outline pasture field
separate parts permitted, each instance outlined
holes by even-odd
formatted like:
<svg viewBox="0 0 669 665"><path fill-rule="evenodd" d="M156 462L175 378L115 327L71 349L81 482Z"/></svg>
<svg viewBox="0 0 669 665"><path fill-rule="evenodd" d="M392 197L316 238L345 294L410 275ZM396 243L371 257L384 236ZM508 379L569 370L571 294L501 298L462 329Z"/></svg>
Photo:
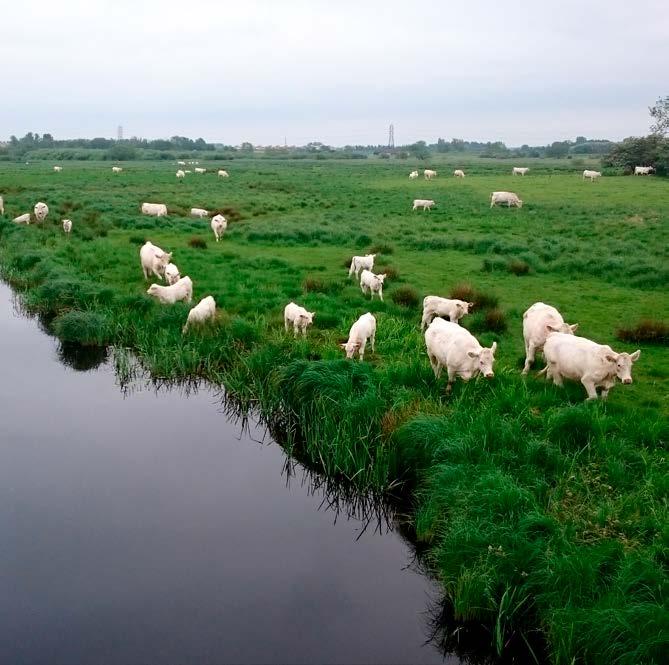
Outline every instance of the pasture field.
<svg viewBox="0 0 669 665"><path fill-rule="evenodd" d="M131 163L114 175L109 163L64 163L62 173L53 173L50 164L0 164L0 191L7 211L0 224L0 265L3 276L22 292L26 306L42 315L56 335L65 341L113 345L120 379L129 371L128 351L134 352L157 379L204 378L222 384L245 405L258 409L301 454L331 476L345 479L365 490L410 494L416 538L428 545L428 565L441 582L449 610L457 621L486 624L497 654L540 633L552 663L660 663L669 646L669 616L666 606L668 547L666 444L669 438L669 357L666 334L654 343L620 341L617 330L634 327L643 319L669 321L669 182L658 178L604 176L598 183L584 182L569 162L525 160L532 170L526 177L512 177L510 161L436 162L437 179L409 181L408 172L434 163L233 160L177 182L174 163ZM537 300L555 305L569 323L580 323L578 334L627 352L642 349L630 386L616 385L605 403L585 403L582 385L555 388L533 372L523 379L522 312ZM431 372L419 326L423 295L463 294L478 304L474 313L461 321L486 346L498 341L494 380L457 383L449 399ZM194 281L194 300L213 294L220 309L216 323L182 337L188 305L161 306L147 297L137 252L146 238L173 254L173 262ZM352 322L368 310L378 318L376 353L367 350L364 363L344 360L340 347ZM369 301L347 274L351 255L378 252L374 272L387 272L383 302ZM292 299L317 314L305 341L283 332L283 307ZM216 244L208 222L187 217L191 206L224 213L230 223L224 239ZM31 209L36 201L45 201L51 209L45 225L17 226L7 220ZM525 202L522 209L488 208L491 190L515 190ZM138 212L142 201L167 203L168 218L146 218ZM411 212L413 198L433 198L438 206L430 212ZM65 238L59 220L73 219L73 235ZM465 180L450 176L455 167L465 168ZM228 169L230 179L216 178L218 167Z"/></svg>

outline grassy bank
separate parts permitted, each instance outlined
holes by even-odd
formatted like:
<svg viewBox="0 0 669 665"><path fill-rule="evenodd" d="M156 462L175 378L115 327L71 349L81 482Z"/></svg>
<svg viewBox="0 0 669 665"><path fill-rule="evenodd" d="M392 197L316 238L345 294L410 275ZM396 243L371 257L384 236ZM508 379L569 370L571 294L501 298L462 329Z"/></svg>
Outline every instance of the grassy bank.
<svg viewBox="0 0 669 665"><path fill-rule="evenodd" d="M40 199L52 208L47 225L24 228L0 221L0 261L4 277L24 292L25 305L47 317L54 332L64 341L115 345L119 374L126 370L123 348L135 351L156 378L202 377L223 383L243 402L255 405L286 432L287 443L330 475L348 478L363 488L413 493L415 534L429 546L429 561L456 619L486 623L497 653L539 631L546 636L553 662L659 662L667 647L667 488L666 446L669 435L669 355L662 336L648 342L620 341L643 320L666 321L669 317L667 242L669 186L658 178L609 177L593 184L552 163L533 163L530 176L511 178L509 165L477 161L464 166L469 176L463 181L440 174L435 182L408 181L408 170L395 164L234 162L225 181L210 173L177 182L171 165L134 164L115 177L108 165L70 164L58 175L43 166L0 167L0 190L9 217L29 210ZM585 404L581 385L556 388L533 376L522 379L522 311L539 299L554 304L583 335L621 350L643 349L631 386L615 386L606 404ZM473 292L479 308L463 321L485 345L498 341L495 380L457 385L449 400L431 373L418 323L423 295ZM215 324L185 337L180 334L188 306L161 307L146 296L137 254L145 238L174 253L174 263L194 280L196 300L211 293L222 310ZM368 309L378 317L377 349L363 364L343 360L339 346L352 322ZM384 303L367 301L346 274L351 254L378 251L376 267L387 274ZM283 333L282 308L291 299L318 313L305 342ZM207 222L186 217L191 206L224 212L230 223L225 239L216 245ZM521 210L488 209L490 191L516 190L526 203ZM166 219L144 218L137 212L141 201L166 202L171 215ZM430 213L411 213L412 198L434 198L439 206ZM72 238L66 238L57 223L64 216L74 220Z"/></svg>

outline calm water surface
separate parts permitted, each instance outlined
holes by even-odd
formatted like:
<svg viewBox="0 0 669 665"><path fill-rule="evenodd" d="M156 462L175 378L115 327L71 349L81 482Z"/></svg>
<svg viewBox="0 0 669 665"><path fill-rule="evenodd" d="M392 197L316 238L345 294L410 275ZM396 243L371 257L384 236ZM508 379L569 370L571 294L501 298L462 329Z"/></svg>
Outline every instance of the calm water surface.
<svg viewBox="0 0 669 665"><path fill-rule="evenodd" d="M427 608L438 592L429 580L409 569L411 549L396 533L364 528L364 522L323 508L323 493L304 481L302 471L288 479L283 450L263 437L263 430L252 425L247 433L223 414L219 397L206 390L187 396L178 390L156 392L140 386L124 396L108 363L83 373L64 363L57 342L40 331L36 322L15 313L10 289L0 283L0 663L439 663L444 659L433 645L425 644L429 633Z"/></svg>

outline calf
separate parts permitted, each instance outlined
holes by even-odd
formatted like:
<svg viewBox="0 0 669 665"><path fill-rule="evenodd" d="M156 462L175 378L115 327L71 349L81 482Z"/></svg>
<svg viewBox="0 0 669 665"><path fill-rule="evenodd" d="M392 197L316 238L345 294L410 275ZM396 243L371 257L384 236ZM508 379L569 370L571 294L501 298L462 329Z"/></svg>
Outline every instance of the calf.
<svg viewBox="0 0 669 665"><path fill-rule="evenodd" d="M180 275L178 267L172 263L168 263L164 269L164 273L165 279L168 285L172 285L176 283L180 279Z"/></svg>
<svg viewBox="0 0 669 665"><path fill-rule="evenodd" d="M191 208L190 213L192 217L196 217L201 218L208 216L208 211L204 209L198 208Z"/></svg>
<svg viewBox="0 0 669 665"><path fill-rule="evenodd" d="M157 246L153 245L149 240L140 249L140 260L145 280L148 279L151 273L162 280L165 268L171 262L172 253L167 253Z"/></svg>
<svg viewBox="0 0 669 665"><path fill-rule="evenodd" d="M536 302L523 313L523 333L526 356L523 374L527 374L535 358L535 351L542 351L549 335L557 332L571 335L578 329L578 324L571 325L564 322L563 317L556 308L541 302Z"/></svg>
<svg viewBox="0 0 669 665"><path fill-rule="evenodd" d="M509 207L515 206L522 209L523 201L518 196L518 195L512 192L501 191L491 193L491 201L490 208L498 204L505 204Z"/></svg>
<svg viewBox="0 0 669 665"><path fill-rule="evenodd" d="M383 284L387 274L382 274L376 275L369 270L364 269L361 273L360 278L360 284L361 290L365 295L369 289L371 300L375 294L376 292L383 303L383 296L382 294Z"/></svg>
<svg viewBox="0 0 669 665"><path fill-rule="evenodd" d="M184 301L188 303L192 302L192 291L193 287L190 277L185 276L172 285L166 286L162 286L154 283L147 289L147 293L157 298L163 304L173 304L178 301Z"/></svg>
<svg viewBox="0 0 669 665"><path fill-rule="evenodd" d="M357 279L361 270L365 269L371 271L373 267L376 254L369 254L364 256L353 256L351 262L348 275L350 278L354 272Z"/></svg>
<svg viewBox="0 0 669 665"><path fill-rule="evenodd" d="M34 213L35 217L38 222L43 222L46 218L49 212L49 209L46 203L41 202L37 202L34 207Z"/></svg>
<svg viewBox="0 0 669 665"><path fill-rule="evenodd" d="M63 231L67 234L70 234L72 229L72 221L68 219L64 219L62 222Z"/></svg>
<svg viewBox="0 0 669 665"><path fill-rule="evenodd" d="M464 170L456 169L453 174L456 177L464 178L465 176Z"/></svg>
<svg viewBox="0 0 669 665"><path fill-rule="evenodd" d="M618 378L624 384L632 384L631 367L640 358L640 349L631 354L614 352L609 345L601 345L588 339L563 333L554 333L549 335L544 345L544 354L547 364L540 374L545 373L555 384L562 387L564 378L581 382L587 393L587 400L597 399L597 388L601 388L601 398L605 399Z"/></svg>
<svg viewBox="0 0 669 665"><path fill-rule="evenodd" d="M413 171L409 173L409 179L413 179L411 180L418 178L419 174L420 173L416 170Z"/></svg>
<svg viewBox="0 0 669 665"><path fill-rule="evenodd" d="M216 304L214 298L211 296L207 296L200 301L197 305L190 310L185 324L182 329L182 334L185 334L190 326L195 324L200 325L209 320L214 318L216 310Z"/></svg>
<svg viewBox="0 0 669 665"><path fill-rule="evenodd" d="M359 354L359 359L362 363L364 356L365 348L368 340L371 341L371 348L373 353L375 349L376 318L369 312L360 317L350 328L348 340L345 344L339 345L345 350L347 359L351 359L357 350Z"/></svg>
<svg viewBox="0 0 669 665"><path fill-rule="evenodd" d="M284 322L285 330L288 331L290 325L292 324L294 333L294 337L297 337L298 332L301 331L303 336L306 336L306 331L308 326L312 325L315 312L309 312L304 308L291 301L284 309Z"/></svg>
<svg viewBox="0 0 669 665"><path fill-rule="evenodd" d="M210 224L211 228L214 233L217 243L225 232L227 228L227 220L223 215L217 214L211 220Z"/></svg>
<svg viewBox="0 0 669 665"><path fill-rule="evenodd" d="M437 172L433 170L428 169L424 169L424 179L429 180L437 176Z"/></svg>
<svg viewBox="0 0 669 665"><path fill-rule="evenodd" d="M446 317L452 322L457 324L463 316L469 314L469 310L474 306L474 303L455 299L448 299L436 296L426 296L423 301L423 314L421 324L421 331L430 324L435 317Z"/></svg>
<svg viewBox="0 0 669 665"><path fill-rule="evenodd" d="M583 171L582 178L583 180L588 179L592 182L597 179L601 177L601 172L586 169L586 170Z"/></svg>
<svg viewBox="0 0 669 665"><path fill-rule="evenodd" d="M417 210L415 209L422 208L424 212L426 210L430 210L435 205L436 205L434 200L415 199L413 202L413 206L412 210Z"/></svg>
<svg viewBox="0 0 669 665"><path fill-rule="evenodd" d="M494 356L497 346L496 342L489 348L483 348L472 334L458 325L440 318L435 318L425 333L425 340L427 351L431 366L435 374L435 378L439 379L442 367L446 367L448 375L447 393L451 392L453 383L458 376L466 381L480 374L487 378L492 378L494 374L493 370Z"/></svg>

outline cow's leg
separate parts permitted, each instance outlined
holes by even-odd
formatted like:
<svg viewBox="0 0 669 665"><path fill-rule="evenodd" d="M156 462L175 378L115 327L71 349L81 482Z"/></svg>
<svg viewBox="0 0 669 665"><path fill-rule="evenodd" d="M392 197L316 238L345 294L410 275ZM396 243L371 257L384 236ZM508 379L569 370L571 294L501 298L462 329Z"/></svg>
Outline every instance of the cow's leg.
<svg viewBox="0 0 669 665"><path fill-rule="evenodd" d="M446 393L449 394L451 393L453 384L456 378L456 372L454 368L449 367L447 368L448 374L448 385L447 383Z"/></svg>
<svg viewBox="0 0 669 665"><path fill-rule="evenodd" d="M530 342L526 342L526 358L524 367L522 372L525 376L529 372L530 368L533 363L535 359L535 346Z"/></svg>
<svg viewBox="0 0 669 665"><path fill-rule="evenodd" d="M294 338L296 338L298 334L299 330L299 325L297 320L295 320L293 325L294 333Z"/></svg>
<svg viewBox="0 0 669 665"><path fill-rule="evenodd" d="M375 352L375 332L371 334L370 338L371 344L371 348L373 353Z"/></svg>
<svg viewBox="0 0 669 665"><path fill-rule="evenodd" d="M437 374L438 368L438 362L435 356L433 356L428 350L428 356L432 370L435 375L435 378L438 378Z"/></svg>
<svg viewBox="0 0 669 665"><path fill-rule="evenodd" d="M363 340L360 346L359 353L359 359L361 363L364 359L364 355L367 339Z"/></svg>
<svg viewBox="0 0 669 665"><path fill-rule="evenodd" d="M587 401L597 399L597 393L595 384L593 379L587 376L583 376L580 380L586 391L588 395Z"/></svg>
<svg viewBox="0 0 669 665"><path fill-rule="evenodd" d="M289 321L287 317L284 317L284 324L285 330L287 333L289 326Z"/></svg>
<svg viewBox="0 0 669 665"><path fill-rule="evenodd" d="M379 297L382 302L383 302L383 300L382 287L381 287L378 292Z"/></svg>

